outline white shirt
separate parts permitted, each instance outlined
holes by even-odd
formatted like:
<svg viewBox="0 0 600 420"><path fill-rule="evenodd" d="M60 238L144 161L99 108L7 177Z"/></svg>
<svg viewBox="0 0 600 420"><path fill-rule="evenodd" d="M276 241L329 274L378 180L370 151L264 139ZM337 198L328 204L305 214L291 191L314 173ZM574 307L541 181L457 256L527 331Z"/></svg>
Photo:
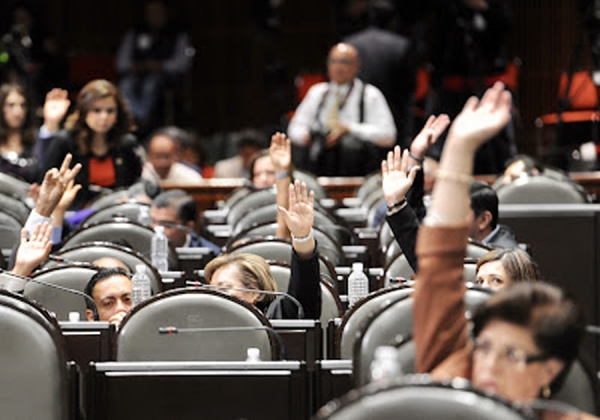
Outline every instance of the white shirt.
<svg viewBox="0 0 600 420"><path fill-rule="evenodd" d="M158 183L180 185L196 185L202 182L203 177L197 172L191 168L179 162L174 162L171 167L167 177L163 179L159 177L151 163L147 161L144 165L142 173L142 178L158 184Z"/></svg>
<svg viewBox="0 0 600 420"><path fill-rule="evenodd" d="M365 141L369 141L383 147L390 147L395 144L396 136L396 129L391 111L381 91L373 85L367 84L364 90L364 117L363 122L359 124L360 116L360 99L363 82L356 78L351 91L338 115L339 121L346 124L349 129L349 133ZM305 145L305 140L312 129L318 129L319 125L315 122L315 116L325 92L330 89L320 110L318 118L323 128L327 126L328 113L335 101L334 90L337 84L324 82L312 86L301 103L296 110L292 119L289 124L287 133L291 141L298 145ZM346 85L341 87L340 97L343 99L350 86Z"/></svg>

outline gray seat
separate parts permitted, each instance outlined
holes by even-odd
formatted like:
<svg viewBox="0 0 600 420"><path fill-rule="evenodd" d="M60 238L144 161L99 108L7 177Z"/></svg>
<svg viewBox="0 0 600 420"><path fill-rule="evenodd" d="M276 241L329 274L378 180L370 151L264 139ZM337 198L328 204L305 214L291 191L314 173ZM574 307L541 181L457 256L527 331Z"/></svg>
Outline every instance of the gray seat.
<svg viewBox="0 0 600 420"><path fill-rule="evenodd" d="M145 258L150 259L151 247L151 242L154 232L151 228L141 225L136 222L120 220L98 222L88 226L82 226L69 234L63 242L62 248L69 248L75 245L92 242L111 242L126 246L142 254ZM169 270L177 270L179 266L176 251L171 245L169 248Z"/></svg>
<svg viewBox="0 0 600 420"><path fill-rule="evenodd" d="M353 355L354 375L357 386L365 385L369 380L369 368L374 357L375 348L382 345L397 345L412 335L413 329L413 300L411 296L407 296L376 312L373 312L364 323L358 333L355 343ZM481 303L489 298L492 292L486 289L470 286L465 293L464 300L467 310L471 311Z"/></svg>
<svg viewBox="0 0 600 420"><path fill-rule="evenodd" d="M233 227L243 215L250 211L254 210L267 205L276 203L276 193L271 189L254 191L244 196L234 203L230 208L226 218L227 224Z"/></svg>
<svg viewBox="0 0 600 420"><path fill-rule="evenodd" d="M388 286L394 283L397 278L403 278L409 280L413 278L415 274L407 260L405 254L399 254L384 270L384 285ZM463 276L466 282L474 283L476 278L476 261L466 257L464 264L464 269Z"/></svg>
<svg viewBox="0 0 600 420"><path fill-rule="evenodd" d="M23 292L24 296L34 300L48 310L54 313L57 319L62 320L69 320L69 312L78 312L80 315L80 319L86 319L86 303L84 297L45 285L32 282L26 283ZM98 268L86 263L74 264L51 267L38 271L33 274L32 279L78 291L83 293L89 280L98 270Z"/></svg>
<svg viewBox="0 0 600 420"><path fill-rule="evenodd" d="M290 241L283 239L273 238L257 237L253 238L242 239L237 243L233 244L224 251L227 253L249 253L261 256L267 261L280 262L291 264L292 245ZM334 265L328 258L320 253L319 258L321 276L324 276L333 285L337 283L337 276Z"/></svg>
<svg viewBox="0 0 600 420"><path fill-rule="evenodd" d="M493 420L522 420L529 418L515 406L503 399L496 398L473 389L468 381L463 379L457 379L450 382L434 382L426 375L413 375L398 382L384 386L371 386L352 391L343 397L335 400L320 409L315 418L319 420L360 420L367 419L390 420L436 420L440 419Z"/></svg>
<svg viewBox="0 0 600 420"><path fill-rule="evenodd" d="M582 204L587 202L586 196L578 189L569 182L563 182L543 174L535 176L523 176L513 182L498 189L497 193L500 204L522 204L545 203L551 204L568 203Z"/></svg>
<svg viewBox="0 0 600 420"><path fill-rule="evenodd" d="M9 214L0 211L0 249L10 249L14 247L20 239L20 233L23 226L19 221Z"/></svg>
<svg viewBox="0 0 600 420"><path fill-rule="evenodd" d="M294 179L306 183L308 191L314 191L316 201L323 200L321 199L327 198L327 194L324 188L318 181L317 177L313 174L309 172L296 168L294 168L293 175Z"/></svg>
<svg viewBox="0 0 600 420"><path fill-rule="evenodd" d="M92 200L86 207L93 209L97 211L102 209L128 200L127 187L123 187L113 190L109 190L103 193Z"/></svg>
<svg viewBox="0 0 600 420"><path fill-rule="evenodd" d="M360 330L373 312L377 312L397 301L411 294L414 289L409 285L399 285L381 289L371 293L364 298L360 300L345 313L343 317L337 333L338 337L337 341L338 347L336 351L341 359L351 359L353 356L354 345L358 331Z"/></svg>
<svg viewBox="0 0 600 420"><path fill-rule="evenodd" d="M5 173L0 172L0 193L15 197L23 201L27 199L29 191L31 184Z"/></svg>
<svg viewBox="0 0 600 420"><path fill-rule="evenodd" d="M18 198L1 193L0 194L0 209L4 212L9 214L17 219L21 223L24 225L26 222L31 210L25 203L25 202Z"/></svg>
<svg viewBox="0 0 600 420"><path fill-rule="evenodd" d="M5 348L0 357L0 382L3 391L0 400L3 418L18 419L70 419L68 376L64 341L58 324L49 314L23 298L15 297L7 291L0 291L0 328Z"/></svg>
<svg viewBox="0 0 600 420"><path fill-rule="evenodd" d="M123 218L137 223L140 207L144 207L149 208L149 205L141 203L131 202L126 203L121 203L108 206L100 209L89 215L82 223L83 226L88 226L98 222L110 221L116 218Z"/></svg>
<svg viewBox="0 0 600 420"><path fill-rule="evenodd" d="M163 291L164 287L161 276L148 259L139 252L126 247L108 242L89 242L61 248L55 255L62 258L67 261L90 263L100 258L106 257L110 257L118 259L128 266L131 272L135 272L136 265L142 264L147 267L146 272L150 277L153 294ZM55 266L59 263L50 260L44 264L44 267L50 267Z"/></svg>
<svg viewBox="0 0 600 420"><path fill-rule="evenodd" d="M175 289L155 296L136 306L124 319L116 336L118 361L244 361L247 356L247 347L259 347L262 360L279 359L278 348L267 330L271 325L264 315L253 306L237 298L215 291L203 289ZM159 334L159 328L175 327L179 330L177 334Z"/></svg>

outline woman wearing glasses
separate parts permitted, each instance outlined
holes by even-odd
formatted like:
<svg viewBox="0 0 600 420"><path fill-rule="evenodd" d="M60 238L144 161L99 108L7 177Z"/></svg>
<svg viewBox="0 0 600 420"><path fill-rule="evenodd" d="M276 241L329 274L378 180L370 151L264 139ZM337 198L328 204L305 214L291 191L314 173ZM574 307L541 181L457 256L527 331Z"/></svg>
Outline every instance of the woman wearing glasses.
<svg viewBox="0 0 600 420"><path fill-rule="evenodd" d="M557 391L577 354L584 330L582 314L573 301L566 297L559 288L540 282L528 282L516 284L495 294L474 312L470 331L463 301L466 286L462 277L464 256L467 243L466 221L469 210L468 186L471 180L474 155L478 147L504 127L510 117L510 95L500 82L486 92L482 99L471 98L451 126L438 171L431 206L420 230L417 243L419 270L416 279L414 310L414 336L417 350L416 365L418 372L430 372L434 381L460 377L470 379L475 387L498 395L511 401L528 402L538 398L547 398Z"/></svg>

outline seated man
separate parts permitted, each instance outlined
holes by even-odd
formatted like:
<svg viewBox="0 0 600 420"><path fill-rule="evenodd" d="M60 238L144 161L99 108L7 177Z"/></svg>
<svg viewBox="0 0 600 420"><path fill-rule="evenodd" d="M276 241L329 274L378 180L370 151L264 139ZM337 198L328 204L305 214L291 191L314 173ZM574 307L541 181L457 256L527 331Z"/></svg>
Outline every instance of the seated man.
<svg viewBox="0 0 600 420"><path fill-rule="evenodd" d="M237 155L217 161L215 165L215 178L250 178L249 167L257 153L261 150L266 142L262 133L256 130L245 130L240 133L240 137L237 143Z"/></svg>
<svg viewBox="0 0 600 420"><path fill-rule="evenodd" d="M391 111L381 91L372 85L364 83L356 77L359 67L359 57L356 49L349 44L341 43L334 46L330 51L327 64L328 68L329 83L324 82L312 86L297 109L288 127L288 137L299 150L293 153L298 167L307 169L317 175L330 176L363 176L377 169L385 150L396 143L396 129Z"/></svg>
<svg viewBox="0 0 600 420"><path fill-rule="evenodd" d="M180 152L180 143L177 137L181 135L182 130L176 127L164 127L156 130L149 136L149 140L147 160L143 168L142 174L142 178L157 184L188 185L198 184L202 180L202 176L192 168L178 161Z"/></svg>
<svg viewBox="0 0 600 420"><path fill-rule="evenodd" d="M181 190L170 190L160 194L154 198L150 211L152 222L156 225L160 225L164 226L164 232L173 247L203 247L210 248L217 256L220 252L220 248L215 244L202 237L197 233L196 226L197 211L196 210L196 204L192 196Z"/></svg>
<svg viewBox="0 0 600 420"><path fill-rule="evenodd" d="M84 291L87 295L92 297L97 309L97 317L94 313L94 309L86 298L86 315L89 321L107 321L118 327L125 316L133 307L132 298L132 283L129 274L121 268L105 268L98 271L89 281Z"/></svg>

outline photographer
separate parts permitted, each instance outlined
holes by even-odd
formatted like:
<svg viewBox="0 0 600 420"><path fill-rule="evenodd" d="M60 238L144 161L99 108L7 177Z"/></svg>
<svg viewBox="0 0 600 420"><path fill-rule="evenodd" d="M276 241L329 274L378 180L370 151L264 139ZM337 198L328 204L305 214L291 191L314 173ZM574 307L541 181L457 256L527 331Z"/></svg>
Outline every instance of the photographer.
<svg viewBox="0 0 600 420"><path fill-rule="evenodd" d="M357 51L353 46L343 43L338 43L330 51L327 62L329 83L320 83L313 86L297 109L288 127L289 138L297 149L292 154L298 167L307 169L319 176L363 176L379 168L381 152L395 144L396 130L391 111L381 91L372 85L366 84L356 77L360 65Z"/></svg>

